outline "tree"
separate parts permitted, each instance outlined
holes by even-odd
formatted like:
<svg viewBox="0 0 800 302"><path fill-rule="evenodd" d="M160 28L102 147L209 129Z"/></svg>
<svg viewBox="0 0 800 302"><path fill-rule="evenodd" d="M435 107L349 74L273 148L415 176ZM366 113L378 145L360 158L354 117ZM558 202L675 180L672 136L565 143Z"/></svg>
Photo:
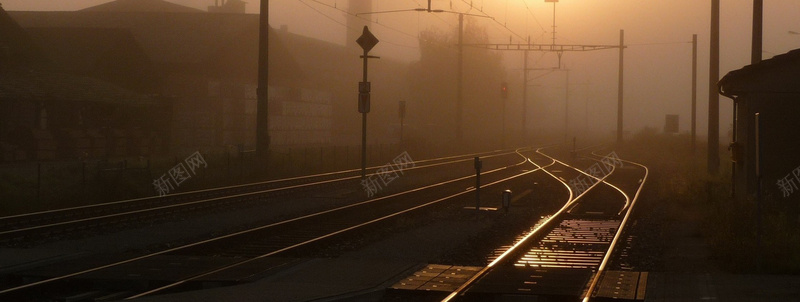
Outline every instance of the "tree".
<svg viewBox="0 0 800 302"><path fill-rule="evenodd" d="M409 79L411 93L409 122L416 124L425 140L430 142L451 143L455 140L456 122L458 37L457 32L445 33L432 28L420 33L419 39L420 51L420 60L411 64ZM500 85L506 80L506 71L502 64L501 55L486 49L476 48L465 46L463 56L463 113L462 117L464 138L466 142L498 142L500 137L502 113ZM468 20L465 25L463 40L465 44L489 43L487 30Z"/></svg>

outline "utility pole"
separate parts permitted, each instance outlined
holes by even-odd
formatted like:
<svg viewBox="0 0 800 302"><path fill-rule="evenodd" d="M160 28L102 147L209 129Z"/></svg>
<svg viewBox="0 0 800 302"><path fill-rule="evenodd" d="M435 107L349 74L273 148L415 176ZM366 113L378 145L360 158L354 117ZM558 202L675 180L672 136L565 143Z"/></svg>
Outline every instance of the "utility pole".
<svg viewBox="0 0 800 302"><path fill-rule="evenodd" d="M620 30L619 58L618 85L618 96L617 129L617 143L620 144L623 142L623 73L624 47L624 30Z"/></svg>
<svg viewBox="0 0 800 302"><path fill-rule="evenodd" d="M552 35L552 45L555 45L556 39L556 2L557 4L558 0L545 0L545 2L552 2L553 4L553 16Z"/></svg>
<svg viewBox="0 0 800 302"><path fill-rule="evenodd" d="M565 68L566 73L565 90L565 117L564 140L565 144L568 140L569 136L569 118L568 120L569 112L569 74L570 70Z"/></svg>
<svg viewBox="0 0 800 302"><path fill-rule="evenodd" d="M458 144L463 143L462 122L463 106L463 46L464 48L463 39L463 20L464 14L459 13L458 47L457 86L457 93L456 116L456 137Z"/></svg>
<svg viewBox="0 0 800 302"><path fill-rule="evenodd" d="M697 34L694 33L692 43L692 92L691 127L691 145L692 153L694 153L696 149L696 111L697 89Z"/></svg>
<svg viewBox="0 0 800 302"><path fill-rule="evenodd" d="M620 51L619 63L618 110L618 131L617 136L620 143L622 139L622 112L623 90L623 51L625 47L624 42L624 30L620 30L620 44L610 45L569 45L534 44L530 43L526 44L468 44L465 46L501 51L524 51L524 57L523 90L523 133L526 133L527 95L527 72L530 70L543 70L535 68L533 69L527 67L527 52L531 51L554 52L559 54L559 64L557 68L553 68L545 69L554 71L561 69L561 55L565 52L582 52L618 48Z"/></svg>
<svg viewBox="0 0 800 302"><path fill-rule="evenodd" d="M528 96L527 98L528 76L528 51L526 50L523 55L523 62L524 60L523 69L523 78L522 101L522 138L526 143L528 138L527 135L527 110L528 112L527 102ZM528 41L530 45L530 38L529 36Z"/></svg>
<svg viewBox="0 0 800 302"><path fill-rule="evenodd" d="M268 129L268 62L268 57L269 7L269 0L262 0L260 5L259 28L259 54L257 98L256 137L256 152L258 158L266 163L268 159L270 140Z"/></svg>
<svg viewBox="0 0 800 302"><path fill-rule="evenodd" d="M709 94L708 129L708 172L711 176L719 173L719 96L717 86L719 79L719 38L720 32L719 28L720 20L720 0L712 0L711 13L710 46Z"/></svg>

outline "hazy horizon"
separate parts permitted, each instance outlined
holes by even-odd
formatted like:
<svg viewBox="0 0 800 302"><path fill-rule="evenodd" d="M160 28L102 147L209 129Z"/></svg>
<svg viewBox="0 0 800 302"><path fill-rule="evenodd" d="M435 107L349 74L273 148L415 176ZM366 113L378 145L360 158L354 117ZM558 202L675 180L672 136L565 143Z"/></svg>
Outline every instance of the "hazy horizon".
<svg viewBox="0 0 800 302"><path fill-rule="evenodd" d="M698 34L698 135L705 135L707 128L709 28L710 24L710 1L680 0L627 1L621 0L596 1L562 0L556 5L556 44L618 44L620 28L625 31L625 130L633 132L646 126L662 129L665 114L680 114L680 131L687 131L690 123L691 34ZM570 71L570 102L575 102L570 110L591 128L606 132L615 128L617 92L617 49L582 53L575 52L563 54L562 62ZM522 43L529 36L533 43L551 43L553 4L542 1L434 1L433 8L490 16L495 19L467 17L487 29L491 43ZM344 45L346 29L345 18L348 0L272 0L270 4L270 24L274 27L286 26L290 32ZM419 32L432 29L451 33L458 24L456 15L413 12L374 14L372 30L382 42L372 51L377 55L404 61L416 61L419 57L417 37ZM750 63L752 1L722 1L721 6L721 53L720 76ZM767 1L764 5L764 59L800 47L800 36L789 32L800 32L797 15L800 10L800 0ZM111 1L96 0L52 1L48 0L0 0L5 10L77 10ZM545 98L541 102L561 103L564 98L564 74L552 73L531 84L536 86L531 98ZM424 1L405 0L401 1L374 1L373 11L386 11L419 8ZM723 145L731 121L732 101L720 96L720 133ZM555 67L557 60L555 54L531 52L530 68ZM521 74L522 52L502 52L509 74ZM169 0L174 3L204 10L215 0ZM257 13L260 1L248 1L247 13ZM531 72L532 78L539 75Z"/></svg>

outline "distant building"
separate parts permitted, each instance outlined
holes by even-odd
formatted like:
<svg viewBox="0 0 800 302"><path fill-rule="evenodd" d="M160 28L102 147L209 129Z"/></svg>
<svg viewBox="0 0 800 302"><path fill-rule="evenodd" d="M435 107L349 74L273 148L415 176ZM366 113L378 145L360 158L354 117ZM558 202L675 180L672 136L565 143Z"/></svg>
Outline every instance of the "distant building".
<svg viewBox="0 0 800 302"><path fill-rule="evenodd" d="M158 0L118 0L76 12L9 12L19 23L30 32L54 62L93 76L103 74L100 78L145 93L168 97L173 101L170 131L170 152L177 154L199 150L220 150L239 145L252 149L255 145L255 119L258 55L258 15L235 13L208 13ZM361 77L361 50L293 34L285 27L280 30L270 30L269 104L270 134L273 146L280 147L358 144L360 137L360 121L357 111L357 84ZM373 109L369 120L396 120L398 104L405 86L405 65L381 58L370 65L370 79L373 83ZM370 140L393 141L386 135L389 121L378 126L372 124ZM230 0L214 3L219 8L238 5L241 1ZM89 63L112 58L118 63L109 65ZM71 36L83 43L63 43L64 36ZM110 40L107 35L113 32L120 34ZM91 45L92 50L82 51L83 45ZM135 43L126 48L114 46Z"/></svg>
<svg viewBox="0 0 800 302"><path fill-rule="evenodd" d="M721 94L733 99L735 108L735 137L731 147L735 169L733 183L735 199L742 201L755 200L758 186L756 165L761 169L762 196L767 199L784 204L791 204L796 211L800 206L800 130L800 53L800 49L789 52L731 72L722 78L718 85ZM756 113L759 117L758 134L756 132ZM756 136L761 144L757 152ZM757 153L761 159L758 164Z"/></svg>
<svg viewBox="0 0 800 302"><path fill-rule="evenodd" d="M111 156L146 155L161 152L169 132L159 131L157 135L155 130L168 124L169 108L157 99L136 93L116 85L88 76L70 73L54 65L26 32L0 7L0 161L43 160L85 158L101 158Z"/></svg>
<svg viewBox="0 0 800 302"><path fill-rule="evenodd" d="M129 13L133 12L142 13L193 13L204 12L201 10L184 6L161 0L115 0L102 4L83 9L84 12L114 12Z"/></svg>

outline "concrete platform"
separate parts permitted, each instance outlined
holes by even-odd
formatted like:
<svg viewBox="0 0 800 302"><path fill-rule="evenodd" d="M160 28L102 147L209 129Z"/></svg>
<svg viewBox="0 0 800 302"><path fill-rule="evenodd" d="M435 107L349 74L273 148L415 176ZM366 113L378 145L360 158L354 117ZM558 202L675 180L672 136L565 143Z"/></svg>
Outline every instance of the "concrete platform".
<svg viewBox="0 0 800 302"><path fill-rule="evenodd" d="M425 265L423 264L397 261L393 262L374 260L340 259L309 259L251 283L246 284L141 298L133 301L159 302L232 301L242 302L255 301L304 301L345 299L350 300L377 300L383 295L383 290Z"/></svg>

